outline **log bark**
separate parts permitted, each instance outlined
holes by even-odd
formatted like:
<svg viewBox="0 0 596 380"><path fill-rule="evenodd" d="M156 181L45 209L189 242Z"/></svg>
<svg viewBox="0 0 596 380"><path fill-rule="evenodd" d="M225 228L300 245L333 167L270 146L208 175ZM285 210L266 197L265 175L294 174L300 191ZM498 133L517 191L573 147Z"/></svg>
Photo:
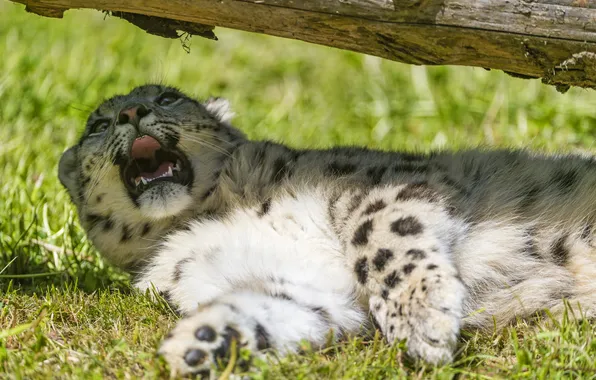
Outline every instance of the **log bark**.
<svg viewBox="0 0 596 380"><path fill-rule="evenodd" d="M421 65L463 65L502 70L512 75L527 78L541 78L544 83L555 85L562 92L573 86L596 88L596 0L167 0L12 0L26 5L28 10L45 16L60 17L65 10L73 8L92 8L111 12L115 15L125 18L151 32L172 37L172 30L184 30L213 39L212 25L301 40L314 43L369 54L400 62Z"/></svg>

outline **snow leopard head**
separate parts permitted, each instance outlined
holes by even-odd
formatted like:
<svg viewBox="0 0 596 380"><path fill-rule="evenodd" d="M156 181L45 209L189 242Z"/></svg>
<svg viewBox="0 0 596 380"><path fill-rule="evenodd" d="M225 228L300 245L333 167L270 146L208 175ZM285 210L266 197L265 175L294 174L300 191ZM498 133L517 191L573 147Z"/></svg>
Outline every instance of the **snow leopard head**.
<svg viewBox="0 0 596 380"><path fill-rule="evenodd" d="M228 123L232 115L226 100L212 99L202 103L191 98L174 88L158 85L146 85L134 89L129 94L115 96L102 103L88 118L84 132L78 143L63 154L59 166L59 179L66 188L78 210L81 221L97 247L114 262L125 266L143 255L137 251L144 246L140 238L147 239L202 208L206 197L216 184L218 172L223 162L233 149L244 141L243 135Z"/></svg>

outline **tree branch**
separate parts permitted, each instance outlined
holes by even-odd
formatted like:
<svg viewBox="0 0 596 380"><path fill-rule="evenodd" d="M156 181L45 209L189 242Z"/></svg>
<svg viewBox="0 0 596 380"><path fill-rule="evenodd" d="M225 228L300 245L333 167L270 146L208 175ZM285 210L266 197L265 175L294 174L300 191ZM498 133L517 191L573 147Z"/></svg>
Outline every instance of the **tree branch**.
<svg viewBox="0 0 596 380"><path fill-rule="evenodd" d="M27 5L27 10L50 17L61 17L63 11L72 8L91 8L114 12L125 12L124 15L139 14L153 17L143 18L141 23L129 20L143 16L123 17L148 31L170 37L174 36L171 30L180 30L210 38L215 38L209 25L213 25L295 39L373 55L404 63L430 65L467 65L502 70L515 76L527 78L541 78L544 83L555 85L562 92L573 86L596 88L596 5L593 0L316 0L127 0L13 0Z"/></svg>

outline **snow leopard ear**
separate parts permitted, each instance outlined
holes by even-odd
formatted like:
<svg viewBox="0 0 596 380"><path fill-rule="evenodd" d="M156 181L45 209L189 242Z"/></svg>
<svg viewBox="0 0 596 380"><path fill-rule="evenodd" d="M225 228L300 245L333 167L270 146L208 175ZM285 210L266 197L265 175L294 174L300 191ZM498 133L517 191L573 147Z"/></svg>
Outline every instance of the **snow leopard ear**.
<svg viewBox="0 0 596 380"><path fill-rule="evenodd" d="M62 184L68 191L72 198L75 199L75 195L77 194L79 174L78 165L78 146L73 146L64 152L61 157L59 163L59 170L58 175L59 179Z"/></svg>
<svg viewBox="0 0 596 380"><path fill-rule="evenodd" d="M207 110L215 116L222 122L227 123L236 115L231 109L230 103L227 99L216 97L212 97L203 103Z"/></svg>

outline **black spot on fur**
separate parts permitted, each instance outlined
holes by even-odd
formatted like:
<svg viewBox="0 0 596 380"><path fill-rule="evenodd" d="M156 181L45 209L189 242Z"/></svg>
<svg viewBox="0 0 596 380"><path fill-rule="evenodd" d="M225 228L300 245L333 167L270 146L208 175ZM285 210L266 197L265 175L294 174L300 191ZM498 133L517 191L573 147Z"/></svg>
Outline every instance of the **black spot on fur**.
<svg viewBox="0 0 596 380"><path fill-rule="evenodd" d="M439 267L435 264L429 264L427 267L428 270L433 270Z"/></svg>
<svg viewBox="0 0 596 380"><path fill-rule="evenodd" d="M409 217L404 217L399 219L395 221L391 224L391 231L401 236L411 235L415 235L419 234L423 232L423 226L416 218L412 216L407 216Z"/></svg>
<svg viewBox="0 0 596 380"><path fill-rule="evenodd" d="M234 305L229 303L225 303L223 304L230 308L231 311L235 313L239 313L239 312L238 308Z"/></svg>
<svg viewBox="0 0 596 380"><path fill-rule="evenodd" d="M106 219L106 217L101 215L95 214L87 214L85 218L87 223L89 224L91 228L97 225Z"/></svg>
<svg viewBox="0 0 596 380"><path fill-rule="evenodd" d="M205 352L199 349L191 349L187 351L186 352L184 356L184 360L186 364L192 367L200 364L204 361L207 356Z"/></svg>
<svg viewBox="0 0 596 380"><path fill-rule="evenodd" d="M84 176L81 180L81 185L83 188L88 187L86 186L90 183L91 179L92 178Z"/></svg>
<svg viewBox="0 0 596 380"><path fill-rule="evenodd" d="M533 231L529 232L529 236L526 241L523 251L524 254L528 256L532 257L536 259L541 259L541 257L533 235Z"/></svg>
<svg viewBox="0 0 596 380"><path fill-rule="evenodd" d="M159 291L159 295L169 304L173 303L172 302L171 296L170 292L166 290L167 291Z"/></svg>
<svg viewBox="0 0 596 380"><path fill-rule="evenodd" d="M187 258L181 259L175 266L173 274L173 278L174 282L177 282L181 280L182 274L184 270L184 266L188 263L192 261L192 258L188 257Z"/></svg>
<svg viewBox="0 0 596 380"><path fill-rule="evenodd" d="M554 242L551 248L551 252L553 260L557 265L563 266L567 264L569 259L569 251L566 246L567 236L562 236Z"/></svg>
<svg viewBox="0 0 596 380"><path fill-rule="evenodd" d="M205 201L208 198L216 191L217 187L217 185L214 185L205 192L201 197L201 201Z"/></svg>
<svg viewBox="0 0 596 380"><path fill-rule="evenodd" d="M408 256L411 256L413 260L421 260L427 257L424 251L419 249L411 249L406 252L407 257Z"/></svg>
<svg viewBox="0 0 596 380"><path fill-rule="evenodd" d="M328 165L326 172L327 174L337 176L341 176L351 174L355 172L357 168L355 164L348 163L333 162Z"/></svg>
<svg viewBox="0 0 596 380"><path fill-rule="evenodd" d="M352 212L358 208L366 194L365 192L360 192L353 196L347 209L347 216L350 216Z"/></svg>
<svg viewBox="0 0 596 380"><path fill-rule="evenodd" d="M414 183L406 185L398 194L395 200L398 201L405 201L414 199L419 200L424 200L430 202L437 202L439 198L437 194L433 190L429 188L426 182L421 182L419 183Z"/></svg>
<svg viewBox="0 0 596 380"><path fill-rule="evenodd" d="M387 169L384 165L379 167L373 167L368 169L366 173L369 178L372 185L377 185L381 182L382 178L385 173Z"/></svg>
<svg viewBox="0 0 596 380"><path fill-rule="evenodd" d="M552 182L556 185L561 192L566 193L572 190L578 179L578 171L569 169L571 170L559 170L554 174L552 178Z"/></svg>
<svg viewBox="0 0 596 380"><path fill-rule="evenodd" d="M106 232L112 229L114 225L114 224L110 217L107 217L103 225L103 231Z"/></svg>
<svg viewBox="0 0 596 380"><path fill-rule="evenodd" d="M378 271L382 271L384 268L387 262L392 259L394 255L392 251L388 249L379 249L376 254L372 262L375 267Z"/></svg>
<svg viewBox="0 0 596 380"><path fill-rule="evenodd" d="M151 229L151 225L149 223L145 223L143 226L141 233L141 236L145 236L149 233Z"/></svg>
<svg viewBox="0 0 596 380"><path fill-rule="evenodd" d="M373 226L372 220L367 220L358 227L355 232L352 241L352 245L359 246L367 244L369 235L372 230Z"/></svg>
<svg viewBox="0 0 596 380"><path fill-rule="evenodd" d="M354 268L354 272L356 273L358 281L362 284L366 284L368 277L369 268L367 258L365 257L361 257L356 263Z"/></svg>
<svg viewBox="0 0 596 380"><path fill-rule="evenodd" d="M97 203L101 203L104 195L106 194L99 194L101 195L97 195L96 200Z"/></svg>
<svg viewBox="0 0 596 380"><path fill-rule="evenodd" d="M397 284L401 282L401 279L397 273L397 271L394 271L385 277L384 282L386 286L390 288L394 288Z"/></svg>
<svg viewBox="0 0 596 380"><path fill-rule="evenodd" d="M335 225L337 215L336 214L336 206L342 194L338 192L333 196L329 199L329 201L327 209L330 220L332 225Z"/></svg>
<svg viewBox="0 0 596 380"><path fill-rule="evenodd" d="M363 215L369 215L377 212L383 209L387 206L385 202L382 200L378 200L367 206L367 207L363 213Z"/></svg>
<svg viewBox="0 0 596 380"><path fill-rule="evenodd" d="M210 326L206 325L200 327L196 330L194 336L195 334L196 339L201 340L199 341L213 342L217 338L217 334L214 329Z"/></svg>
<svg viewBox="0 0 596 380"><path fill-rule="evenodd" d="M256 152L255 155L255 163L257 168L261 168L264 164L267 151L268 147L268 143L264 143L264 145L260 146Z"/></svg>
<svg viewBox="0 0 596 380"><path fill-rule="evenodd" d="M590 241L591 239L593 227L591 224L586 224L582 229L580 238L585 241Z"/></svg>
<svg viewBox="0 0 596 380"><path fill-rule="evenodd" d="M180 139L180 136L177 131L169 130L168 131L164 133L166 147L172 148L175 147L178 143Z"/></svg>
<svg viewBox="0 0 596 380"><path fill-rule="evenodd" d="M263 350L267 349L271 347L270 344L269 335L268 333L263 326L259 323L258 322L255 328L255 335L257 342L257 349L259 350Z"/></svg>
<svg viewBox="0 0 596 380"><path fill-rule="evenodd" d="M311 307L311 310L315 313L319 315L327 324L330 324L332 320L330 313L325 309L323 307L317 306L315 307Z"/></svg>
<svg viewBox="0 0 596 380"><path fill-rule="evenodd" d="M207 208L209 209L205 209L202 213L203 216L207 218L212 218L216 216L217 215L221 215L221 213L217 210L213 208ZM190 229L190 225L188 229L189 231Z"/></svg>
<svg viewBox="0 0 596 380"><path fill-rule="evenodd" d="M120 241L121 243L126 242L131 239L132 235L131 237L130 229L127 225L123 225L122 228Z"/></svg>
<svg viewBox="0 0 596 380"><path fill-rule="evenodd" d="M382 331L382 329L376 318L373 316L372 315L371 321L376 330L381 331Z"/></svg>
<svg viewBox="0 0 596 380"><path fill-rule="evenodd" d="M394 325L390 325L389 332L392 333L393 333L395 328Z"/></svg>
<svg viewBox="0 0 596 380"><path fill-rule="evenodd" d="M113 154L112 163L113 165L122 166L127 164L128 163L128 159L121 149L118 149L114 155Z"/></svg>
<svg viewBox="0 0 596 380"><path fill-rule="evenodd" d="M527 209L531 208L540 197L540 194L542 190L542 186L534 185L527 190L521 197L519 203L520 212L524 213Z"/></svg>
<svg viewBox="0 0 596 380"><path fill-rule="evenodd" d="M287 163L284 159L280 158L278 158L273 162L273 166L272 171L273 172L271 180L275 183L278 183L287 176L288 172L288 168Z"/></svg>
<svg viewBox="0 0 596 380"><path fill-rule="evenodd" d="M387 289L383 289L381 293L381 297L385 300L387 300L389 296L389 293Z"/></svg>
<svg viewBox="0 0 596 380"><path fill-rule="evenodd" d="M184 223L178 226L177 227L177 231L191 231L191 225L188 223Z"/></svg>
<svg viewBox="0 0 596 380"><path fill-rule="evenodd" d="M573 293L571 292L567 289L558 289L556 290L550 294L550 298L553 299L557 300L570 299L573 297Z"/></svg>
<svg viewBox="0 0 596 380"><path fill-rule="evenodd" d="M273 294L274 297L279 298L290 301L293 301L293 298L286 294L287 293L280 292L278 293Z"/></svg>
<svg viewBox="0 0 596 380"><path fill-rule="evenodd" d="M261 208L257 214L260 218L261 217L265 215L269 212L271 205L271 199L269 199L267 200L261 204Z"/></svg>
<svg viewBox="0 0 596 380"><path fill-rule="evenodd" d="M177 304L174 301L171 295L170 291L166 290L164 291L159 291L159 294L168 305L173 312L177 315L181 315L180 311Z"/></svg>
<svg viewBox="0 0 596 380"><path fill-rule="evenodd" d="M402 269L404 273L405 274L407 275L411 273L416 267L416 265L412 263L411 263L404 265Z"/></svg>
<svg viewBox="0 0 596 380"><path fill-rule="evenodd" d="M444 174L441 179L441 182L459 193L464 196L470 196L470 191L466 187L455 179L446 174ZM432 165L437 172L444 172L448 171L448 169L439 164L436 163Z"/></svg>

